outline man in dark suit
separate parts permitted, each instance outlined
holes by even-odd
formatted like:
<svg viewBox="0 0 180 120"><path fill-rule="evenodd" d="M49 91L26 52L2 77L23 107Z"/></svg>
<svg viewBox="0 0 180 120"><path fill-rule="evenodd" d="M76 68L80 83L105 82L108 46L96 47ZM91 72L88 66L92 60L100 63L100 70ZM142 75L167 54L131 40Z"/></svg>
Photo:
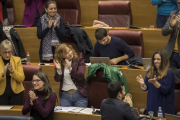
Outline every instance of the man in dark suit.
<svg viewBox="0 0 180 120"><path fill-rule="evenodd" d="M162 34L163 36L167 36L167 35L171 34L170 37L169 41L168 42L166 48L166 52L167 50L168 54L170 61L170 65L171 69L172 67L180 69L180 39L179 41L180 37L179 31L180 29L180 10L179 10L176 10L171 12L169 17L166 23L162 29ZM177 0L178 8L180 9L180 0Z"/></svg>
<svg viewBox="0 0 180 120"><path fill-rule="evenodd" d="M135 113L132 107L133 107L133 104L131 99L131 95L129 94L128 93L125 97L125 90L124 83L119 81L117 81L110 83L108 86L108 93L110 98L103 100L101 104L101 119L104 120L138 120L138 118Z"/></svg>

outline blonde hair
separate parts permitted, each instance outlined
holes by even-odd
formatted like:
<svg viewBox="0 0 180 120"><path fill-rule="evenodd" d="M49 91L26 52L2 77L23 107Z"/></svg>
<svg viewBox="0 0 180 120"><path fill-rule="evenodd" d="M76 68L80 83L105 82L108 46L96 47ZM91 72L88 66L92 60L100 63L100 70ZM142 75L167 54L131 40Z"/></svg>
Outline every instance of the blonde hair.
<svg viewBox="0 0 180 120"><path fill-rule="evenodd" d="M0 45L0 52L1 52L10 48L11 48L12 51L13 49L12 45L10 41L6 39L7 40L3 40Z"/></svg>
<svg viewBox="0 0 180 120"><path fill-rule="evenodd" d="M158 49L160 50L155 51L152 57L151 63L151 67L150 67L148 75L147 73L147 78L150 78L148 79L153 78L154 78L154 75L156 75L156 71L158 72L158 76L157 79L159 80L166 76L169 66L169 61L168 52L167 54L166 50L162 49ZM158 54L161 56L161 64L158 70L159 71L157 71L155 66L154 63L154 57L157 53Z"/></svg>
<svg viewBox="0 0 180 120"><path fill-rule="evenodd" d="M71 50L73 54L73 58L72 61L74 61L78 58L77 54L71 45L68 45L64 43L59 45L56 47L54 58L56 60L63 66L65 66L65 60L63 58L66 54L65 48L67 47Z"/></svg>

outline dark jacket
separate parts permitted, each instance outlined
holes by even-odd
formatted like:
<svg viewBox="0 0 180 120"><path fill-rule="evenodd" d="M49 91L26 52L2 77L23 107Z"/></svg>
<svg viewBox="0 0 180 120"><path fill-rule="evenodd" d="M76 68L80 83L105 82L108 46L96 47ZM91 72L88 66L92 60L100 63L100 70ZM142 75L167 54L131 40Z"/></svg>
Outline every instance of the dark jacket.
<svg viewBox="0 0 180 120"><path fill-rule="evenodd" d="M3 20L4 19L8 18L7 10L6 6L7 0L0 0L2 3L3 16Z"/></svg>
<svg viewBox="0 0 180 120"><path fill-rule="evenodd" d="M178 27L178 22L177 22L171 31L169 28L172 15L179 15L179 10L174 10L176 11L172 11L170 14L168 19L166 23L162 29L162 35L164 36L168 36L170 33L170 37L168 42L166 46L166 50L168 53L169 59L171 56L172 52L173 52L176 39L177 31L179 30ZM179 41L180 37L180 34L178 37L178 51L180 55L180 39Z"/></svg>
<svg viewBox="0 0 180 120"><path fill-rule="evenodd" d="M70 75L72 80L73 80L73 82L77 88L78 90L82 95L87 97L89 93L89 87L86 81L84 76L85 72L86 66L84 62L84 59L83 58L79 58L75 61L73 61L71 66L72 68ZM61 96L62 84L63 86L64 72L64 68L65 67L61 66L62 70L62 74L60 76L57 72L57 70L55 67L55 75L54 77L55 81L60 82L60 86L59 93Z"/></svg>
<svg viewBox="0 0 180 120"><path fill-rule="evenodd" d="M12 28L11 27L10 34L13 44L15 51L16 56L19 56L22 60L22 58L26 58L26 54L22 43L20 38L16 31Z"/></svg>
<svg viewBox="0 0 180 120"><path fill-rule="evenodd" d="M93 51L93 47L91 42L87 34L84 30L77 27L71 27L67 25L66 24L65 31L65 36L71 38L72 38L76 41L77 45L77 46L80 51L85 53L85 57L86 61L85 61L86 63L90 62L90 61L89 57L92 56Z"/></svg>
<svg viewBox="0 0 180 120"><path fill-rule="evenodd" d="M123 101L116 98L110 98L106 99L102 101L100 111L101 109L101 120L138 120L138 118L135 113L132 107L130 107L130 105L128 103L124 102Z"/></svg>

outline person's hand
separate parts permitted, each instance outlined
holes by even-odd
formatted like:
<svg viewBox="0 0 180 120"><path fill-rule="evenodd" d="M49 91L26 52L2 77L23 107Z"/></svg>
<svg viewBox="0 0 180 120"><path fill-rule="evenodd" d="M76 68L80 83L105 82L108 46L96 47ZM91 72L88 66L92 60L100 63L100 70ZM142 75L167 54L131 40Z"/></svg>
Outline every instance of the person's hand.
<svg viewBox="0 0 180 120"><path fill-rule="evenodd" d="M118 59L119 58L115 58L110 60L111 65L115 65L119 62Z"/></svg>
<svg viewBox="0 0 180 120"><path fill-rule="evenodd" d="M56 60L52 61L54 62L56 69L60 70L61 72L61 67L60 63Z"/></svg>
<svg viewBox="0 0 180 120"><path fill-rule="evenodd" d="M154 77L154 78L148 80L148 82L149 82L153 84L157 82L157 78L155 74Z"/></svg>
<svg viewBox="0 0 180 120"><path fill-rule="evenodd" d="M61 17L57 18L57 19L54 24L54 29L56 27L59 22L60 18Z"/></svg>
<svg viewBox="0 0 180 120"><path fill-rule="evenodd" d="M8 62L4 68L3 73L2 71L2 76L4 76L6 74L8 65L10 64Z"/></svg>
<svg viewBox="0 0 180 120"><path fill-rule="evenodd" d="M177 21L177 18L180 18L175 15L172 15L170 23L171 27L174 27ZM179 15L178 14L178 16L179 16Z"/></svg>
<svg viewBox="0 0 180 120"><path fill-rule="evenodd" d="M30 102L30 104L33 105L33 101L39 97L36 97L36 95L31 89L29 92Z"/></svg>
<svg viewBox="0 0 180 120"><path fill-rule="evenodd" d="M176 19L178 23L179 26L180 24L180 15L179 15L175 17L177 18Z"/></svg>
<svg viewBox="0 0 180 120"><path fill-rule="evenodd" d="M11 63L9 64L8 64L7 68L10 72L12 75L14 73L13 66L12 68L12 63Z"/></svg>
<svg viewBox="0 0 180 120"><path fill-rule="evenodd" d="M48 27L51 28L52 26L53 21L51 17L51 19L49 21Z"/></svg>
<svg viewBox="0 0 180 120"><path fill-rule="evenodd" d="M133 107L132 99L132 95L130 94L128 94L124 97L126 98L122 101L129 103L130 107Z"/></svg>
<svg viewBox="0 0 180 120"><path fill-rule="evenodd" d="M71 62L70 64L69 60L65 59L66 65L67 63L67 67L70 71L71 67Z"/></svg>
<svg viewBox="0 0 180 120"><path fill-rule="evenodd" d="M142 85L144 85L144 80L141 75L140 75L136 77L137 82L138 82Z"/></svg>

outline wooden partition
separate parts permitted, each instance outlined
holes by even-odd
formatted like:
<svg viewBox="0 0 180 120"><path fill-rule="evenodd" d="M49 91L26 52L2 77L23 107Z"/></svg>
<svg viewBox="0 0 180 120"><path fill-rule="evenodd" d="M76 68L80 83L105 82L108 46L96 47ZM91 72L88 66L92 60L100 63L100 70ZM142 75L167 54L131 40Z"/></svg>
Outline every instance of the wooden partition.
<svg viewBox="0 0 180 120"><path fill-rule="evenodd" d="M122 73L124 74L129 87L129 89L133 97L134 103L134 107L139 108L137 109L144 108L146 107L147 97L147 92L141 90L140 85L136 80L136 76L141 74L144 78L145 77L146 71L146 70L129 69L125 66L122 68L121 69ZM46 73L49 79L54 91L55 91L58 96L59 99L59 92L60 82L56 82L54 79L55 71L55 66L53 65L45 66L47 65L41 65L42 69L42 71ZM88 66L86 66L85 77L86 78L88 71ZM36 65L39 63L32 63L32 65Z"/></svg>
<svg viewBox="0 0 180 120"><path fill-rule="evenodd" d="M156 25L156 14L157 16L156 10L156 6L152 6L151 1L149 0L129 0L131 3L132 12L133 20L133 25L136 25L142 27L148 27L151 25ZM93 22L93 21L98 19L98 1L100 0L80 0L81 12L81 24L85 26L92 26ZM22 24L23 15L25 6L24 1L25 0L14 0L15 11L16 21L18 24ZM108 1L106 0L101 0L104 1ZM124 1L126 0L122 0Z"/></svg>
<svg viewBox="0 0 180 120"><path fill-rule="evenodd" d="M116 27L111 29L107 29L108 31L111 30L136 30L141 31L143 32L144 48L144 57L149 58L153 55L154 51L155 51L158 49L164 49L169 39L169 36L162 36L161 31L161 29L154 28L154 29L147 28L135 29L127 29L124 27ZM21 39L26 52L30 52L31 57L31 61L34 62L39 62L39 53L40 41L37 37L37 29L36 27L33 27L29 28L15 28L15 29L19 35ZM94 33L97 28L89 27L85 27L81 28L84 29L88 35L93 45L93 47L96 41Z"/></svg>

